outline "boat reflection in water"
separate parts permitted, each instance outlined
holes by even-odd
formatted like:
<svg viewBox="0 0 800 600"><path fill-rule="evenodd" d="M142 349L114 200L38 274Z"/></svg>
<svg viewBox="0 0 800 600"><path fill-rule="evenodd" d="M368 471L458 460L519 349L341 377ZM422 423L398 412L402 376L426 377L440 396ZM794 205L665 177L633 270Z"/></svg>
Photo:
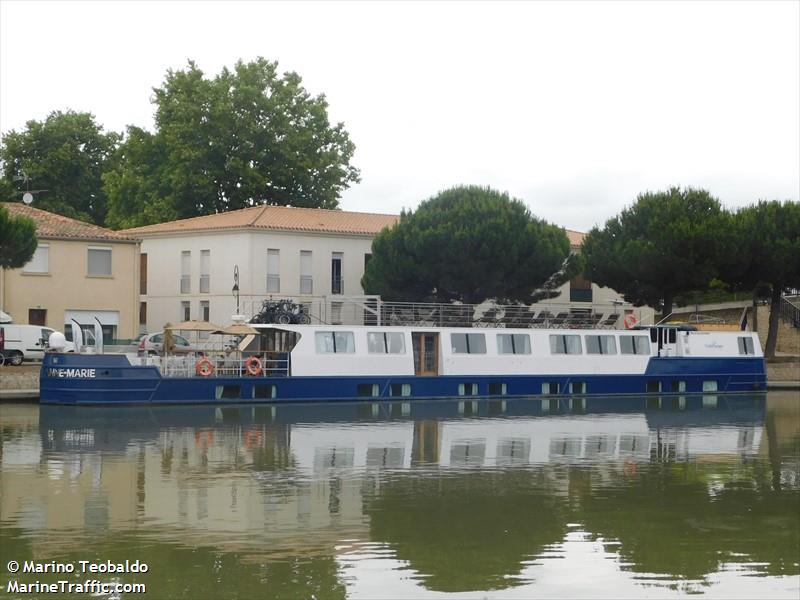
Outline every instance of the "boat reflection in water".
<svg viewBox="0 0 800 600"><path fill-rule="evenodd" d="M3 417L0 516L4 531L3 560L28 553L51 561L54 553L79 560L86 554L143 560L159 566L140 578L161 597L190 593L193 597L258 596L419 596L428 592L512 596L549 595L563 588L621 595L661 594L679 591L730 590L744 596L756 584L771 595L797 596L800 484L796 408L776 396L780 411L772 410L765 396L705 396L675 397L420 401L306 405L228 405L189 407L38 407L38 419L25 420L27 406Z"/></svg>

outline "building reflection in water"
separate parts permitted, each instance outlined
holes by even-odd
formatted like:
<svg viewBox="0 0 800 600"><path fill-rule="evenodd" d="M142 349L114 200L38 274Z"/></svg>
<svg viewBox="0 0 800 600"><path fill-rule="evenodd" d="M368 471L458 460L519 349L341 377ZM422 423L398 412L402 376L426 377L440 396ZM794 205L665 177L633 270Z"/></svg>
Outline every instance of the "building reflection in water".
<svg viewBox="0 0 800 600"><path fill-rule="evenodd" d="M721 396L609 399L483 400L329 405L120 408L3 406L0 483L0 522L30 541L33 551L49 558L55 546L69 554L94 536L136 535L153 545L164 544L236 554L243 561L326 560L320 568L338 592L369 582L362 559L390 561L389 571L417 588L453 592L517 588L542 575L548 556L574 548L599 547L594 556L613 557L616 571L668 575L668 580L703 580L729 562L748 563L761 574L797 577L798 518L791 507L800 501L798 450L800 435L796 404L777 396L732 398Z"/></svg>

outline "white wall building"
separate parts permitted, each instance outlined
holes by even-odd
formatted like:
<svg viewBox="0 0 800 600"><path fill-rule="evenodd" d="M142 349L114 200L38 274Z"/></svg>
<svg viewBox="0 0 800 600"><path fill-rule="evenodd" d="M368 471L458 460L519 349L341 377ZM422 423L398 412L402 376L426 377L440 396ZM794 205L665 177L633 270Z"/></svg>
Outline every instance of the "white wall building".
<svg viewBox="0 0 800 600"><path fill-rule="evenodd" d="M396 223L400 217L392 215L259 205L251 208L130 229L120 233L142 239L140 273L140 331L160 331L166 324L195 319L226 325L238 310L233 292L234 268L238 266L239 313L249 317L257 313L264 298L289 298L308 306L313 322L363 322L364 313L357 302L349 301L364 294L361 284L366 262L371 255L372 240L379 231ZM636 308L622 301L616 291L602 287L577 276L561 288L559 296L539 303L538 310L549 309L555 314L576 309L590 310L608 315L612 310L619 313L618 327L626 313L633 312L639 321L652 322L653 310L647 307ZM579 251L585 234L567 230L573 251Z"/></svg>
<svg viewBox="0 0 800 600"><path fill-rule="evenodd" d="M277 300L286 297L301 301L326 297L363 295L361 280L375 234L398 220L398 216L276 206L258 206L235 211L158 224L127 230L126 234L142 239L140 317L141 331L158 331L166 324L191 319L207 320L219 324L228 324L236 311L236 300L232 292L234 284L234 267L238 267L239 279L240 312L250 316L266 296Z"/></svg>

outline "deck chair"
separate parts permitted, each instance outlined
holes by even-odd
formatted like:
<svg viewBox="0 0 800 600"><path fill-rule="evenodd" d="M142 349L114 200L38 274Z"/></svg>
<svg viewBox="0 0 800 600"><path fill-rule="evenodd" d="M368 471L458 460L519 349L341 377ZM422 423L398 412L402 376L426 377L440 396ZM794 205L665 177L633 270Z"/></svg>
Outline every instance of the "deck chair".
<svg viewBox="0 0 800 600"><path fill-rule="evenodd" d="M489 308L484 311L483 315L476 320L475 323L478 326L482 326L486 327L495 326L499 322L497 316L499 312L496 308Z"/></svg>
<svg viewBox="0 0 800 600"><path fill-rule="evenodd" d="M598 324L598 328L614 328L620 316L618 313L612 313L604 320Z"/></svg>
<svg viewBox="0 0 800 600"><path fill-rule="evenodd" d="M530 326L535 327L547 326L550 320L554 318L553 314L548 310L542 310L537 317L533 318L530 322Z"/></svg>

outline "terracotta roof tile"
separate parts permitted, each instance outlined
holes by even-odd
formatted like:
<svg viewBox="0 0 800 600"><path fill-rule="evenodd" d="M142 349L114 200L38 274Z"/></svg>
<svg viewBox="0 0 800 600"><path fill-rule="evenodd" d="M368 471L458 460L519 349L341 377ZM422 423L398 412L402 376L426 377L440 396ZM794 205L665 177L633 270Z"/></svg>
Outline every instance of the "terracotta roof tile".
<svg viewBox="0 0 800 600"><path fill-rule="evenodd" d="M10 214L28 217L36 223L36 232L38 238L52 238L98 240L103 240L125 242L134 242L138 239L122 232L118 232L88 223L46 211L16 202L2 202L2 206L8 209Z"/></svg>
<svg viewBox="0 0 800 600"><path fill-rule="evenodd" d="M223 229L250 228L277 230L351 234L374 235L386 227L394 225L399 219L398 215L352 212L335 210L263 205L227 212L156 224L125 230L121 233L139 236L152 234Z"/></svg>
<svg viewBox="0 0 800 600"><path fill-rule="evenodd" d="M569 240L571 247L576 248L581 246L587 234L583 232L580 232L568 229L565 229L565 231Z"/></svg>

